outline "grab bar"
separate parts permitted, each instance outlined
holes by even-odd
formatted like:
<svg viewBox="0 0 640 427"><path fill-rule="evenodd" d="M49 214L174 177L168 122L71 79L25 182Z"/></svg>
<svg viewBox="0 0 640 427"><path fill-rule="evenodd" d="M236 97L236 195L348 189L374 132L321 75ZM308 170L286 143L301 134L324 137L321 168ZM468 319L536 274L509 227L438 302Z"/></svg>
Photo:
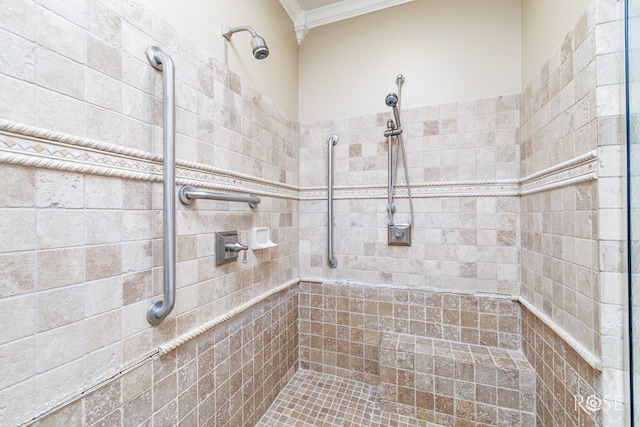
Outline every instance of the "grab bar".
<svg viewBox="0 0 640 427"><path fill-rule="evenodd" d="M163 300L155 302L149 309L147 315L147 321L153 325L161 323L171 312L175 304L175 264L176 260L175 209L175 84L174 65L172 59L157 46L151 46L145 51L149 61L154 68L163 72L164 111L163 116L163 142L164 146L163 161L164 204L163 221L163 256L164 265Z"/></svg>
<svg viewBox="0 0 640 427"><path fill-rule="evenodd" d="M194 199L202 199L226 201L241 202L247 202L251 208L255 208L262 200L254 194L246 195L240 195L224 193L216 193L205 191L198 191L193 187L184 184L179 191L179 200L185 205L190 205Z"/></svg>
<svg viewBox="0 0 640 427"><path fill-rule="evenodd" d="M328 225L327 229L328 247L328 263L331 268L336 268L338 264L337 260L333 255L333 178L332 164L333 156L333 149L332 147L338 143L338 139L337 135L331 135L328 139L328 198L327 196L328 204Z"/></svg>

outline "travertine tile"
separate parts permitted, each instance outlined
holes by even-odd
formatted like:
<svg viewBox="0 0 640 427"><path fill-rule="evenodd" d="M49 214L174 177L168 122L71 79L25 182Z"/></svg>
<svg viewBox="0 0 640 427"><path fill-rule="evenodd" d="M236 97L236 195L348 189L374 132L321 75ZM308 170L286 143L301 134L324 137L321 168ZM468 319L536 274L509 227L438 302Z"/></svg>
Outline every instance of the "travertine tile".
<svg viewBox="0 0 640 427"><path fill-rule="evenodd" d="M36 326L38 333L62 326L83 320L84 314L84 285L78 285L73 287L69 286L36 293Z"/></svg>
<svg viewBox="0 0 640 427"><path fill-rule="evenodd" d="M80 174L71 173L38 169L36 172L36 206L40 208L65 208L69 209L76 208L81 208L83 205L83 180Z"/></svg>
<svg viewBox="0 0 640 427"><path fill-rule="evenodd" d="M77 338L83 335L83 327L82 322L76 322L71 324L39 334L38 337L35 356L35 368L37 373L47 373L58 367L71 362L82 361L83 350L83 341ZM66 393L72 393L73 388L67 389L65 386ZM79 370L80 382L82 377L82 369ZM56 375L62 375L59 371ZM79 379L75 378L72 380L76 381ZM61 388L64 385L60 384Z"/></svg>
<svg viewBox="0 0 640 427"><path fill-rule="evenodd" d="M3 389L31 378L35 372L34 360L35 352L35 345L33 337L28 337L23 339L14 341L0 346L0 356L5 367L5 373L0 381L0 387Z"/></svg>
<svg viewBox="0 0 640 427"><path fill-rule="evenodd" d="M0 113L4 119L24 123L34 123L36 115L36 89L32 84L24 82L0 74L0 86L2 89L0 92ZM15 99L20 99L21 103L14 103Z"/></svg>
<svg viewBox="0 0 640 427"><path fill-rule="evenodd" d="M86 3L86 24L87 28L91 33L108 42L118 47L122 46L122 17L110 10L107 4L104 5L97 1L91 1Z"/></svg>
<svg viewBox="0 0 640 427"><path fill-rule="evenodd" d="M50 49L79 63L83 63L85 58L85 32L77 25L55 13L43 8L38 8L38 18L37 22L38 26L38 35L37 40L39 44Z"/></svg>
<svg viewBox="0 0 640 427"><path fill-rule="evenodd" d="M85 352L91 352L106 347L121 340L121 314L119 310L115 310L97 316L91 317L85 320L84 330Z"/></svg>
<svg viewBox="0 0 640 427"><path fill-rule="evenodd" d="M122 307L122 283L123 279L120 277L115 277L88 282L85 282L85 303L84 301L85 316L89 317Z"/></svg>
<svg viewBox="0 0 640 427"><path fill-rule="evenodd" d="M85 80L84 67L80 64L70 59L44 48L38 48L35 53L37 57L38 64L36 78L35 80L38 85L67 96L80 100L84 99L85 87Z"/></svg>
<svg viewBox="0 0 640 427"><path fill-rule="evenodd" d="M0 54L0 72L4 75L12 77L19 80L32 83L36 81L36 53L35 48L31 42L21 37L6 31L0 29L0 41L5 47Z"/></svg>
<svg viewBox="0 0 640 427"><path fill-rule="evenodd" d="M5 325L2 336L0 338L0 345L7 343L11 341L27 337L33 334L34 330L34 326L33 322L34 316L34 298L32 294L12 298L7 298L0 300L0 321Z"/></svg>
<svg viewBox="0 0 640 427"><path fill-rule="evenodd" d="M0 238L2 245L0 248L0 253L6 253L18 251L34 249L35 245L35 211L32 209L2 209L0 217Z"/></svg>
<svg viewBox="0 0 640 427"><path fill-rule="evenodd" d="M96 210L86 211L86 231L85 244L112 243L122 241L123 219L123 213L119 211Z"/></svg>
<svg viewBox="0 0 640 427"><path fill-rule="evenodd" d="M75 135L84 135L85 129L85 106L81 101L43 88L38 88L37 92L36 119L36 125L43 128L50 129Z"/></svg>
<svg viewBox="0 0 640 427"><path fill-rule="evenodd" d="M34 271L35 265L33 253L21 253L15 254L9 253L0 255L0 267L4 273L0 279L0 297L6 297L26 293L31 291L35 288Z"/></svg>

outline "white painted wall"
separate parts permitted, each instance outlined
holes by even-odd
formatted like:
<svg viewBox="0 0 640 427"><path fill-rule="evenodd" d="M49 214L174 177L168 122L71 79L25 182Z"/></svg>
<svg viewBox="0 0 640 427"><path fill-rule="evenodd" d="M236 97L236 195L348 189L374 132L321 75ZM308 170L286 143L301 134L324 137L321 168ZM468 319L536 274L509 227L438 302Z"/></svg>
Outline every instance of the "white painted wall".
<svg viewBox="0 0 640 427"><path fill-rule="evenodd" d="M300 59L299 118L303 121L369 114L386 110L384 99L388 92L395 91L395 77L400 72L407 78L403 94L403 107L415 107L519 93L521 89L520 76L520 0L417 0L409 3L314 29L307 35L300 47Z"/></svg>
<svg viewBox="0 0 640 427"><path fill-rule="evenodd" d="M277 0L142 0L149 8L165 20L209 51L232 70L248 81L258 90L294 117L298 116L298 46L290 18ZM242 32L234 34L229 42L221 36L221 25L228 26L249 25L255 29L258 34L264 37L270 50L270 56L263 60L257 60L253 57L250 44L251 38L250 33Z"/></svg>
<svg viewBox="0 0 640 427"><path fill-rule="evenodd" d="M278 0L182 0L142 0L149 8L200 44L286 111L302 121L361 115L384 111L384 96L395 88L395 76L401 72L407 79L403 95L403 106L411 107L437 104L519 93L540 68L588 6L591 0L420 0L313 29L298 48L292 23ZM251 25L267 40L271 53L267 60L257 61L251 55L249 33L236 33L229 44L220 34L221 26Z"/></svg>

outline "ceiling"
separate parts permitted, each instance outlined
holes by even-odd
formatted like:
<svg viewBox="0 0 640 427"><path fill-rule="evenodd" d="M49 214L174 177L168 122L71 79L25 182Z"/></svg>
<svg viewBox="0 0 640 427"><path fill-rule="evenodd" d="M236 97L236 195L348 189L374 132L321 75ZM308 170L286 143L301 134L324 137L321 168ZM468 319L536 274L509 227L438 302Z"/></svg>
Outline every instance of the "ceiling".
<svg viewBox="0 0 640 427"><path fill-rule="evenodd" d="M313 28L390 7L409 2L414 0L279 0L282 5L287 12L293 23L299 45L308 32Z"/></svg>

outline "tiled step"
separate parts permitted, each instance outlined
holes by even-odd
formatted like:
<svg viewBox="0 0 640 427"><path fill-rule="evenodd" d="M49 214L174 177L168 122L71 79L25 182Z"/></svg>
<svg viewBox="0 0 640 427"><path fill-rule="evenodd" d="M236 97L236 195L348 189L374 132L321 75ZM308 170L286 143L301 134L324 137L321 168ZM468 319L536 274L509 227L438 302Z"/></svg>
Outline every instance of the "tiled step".
<svg viewBox="0 0 640 427"><path fill-rule="evenodd" d="M536 374L521 351L466 344L444 340L388 332L382 335L380 347L380 390L381 406L383 410L443 425L460 427L497 426L523 427L536 425L535 408Z"/></svg>

